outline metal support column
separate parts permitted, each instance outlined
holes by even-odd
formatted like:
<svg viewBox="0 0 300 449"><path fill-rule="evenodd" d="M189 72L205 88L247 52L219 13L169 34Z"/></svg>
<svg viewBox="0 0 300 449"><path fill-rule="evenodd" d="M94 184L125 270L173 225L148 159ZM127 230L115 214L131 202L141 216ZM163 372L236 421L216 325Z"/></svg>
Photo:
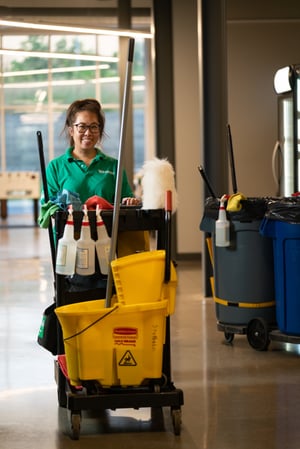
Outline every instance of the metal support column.
<svg viewBox="0 0 300 449"><path fill-rule="evenodd" d="M162 158L167 158L175 170L175 145L174 122L174 100L173 77L173 49L172 45L173 41L172 30L172 0L153 0L153 11L155 35L155 76L156 110L156 141L157 157ZM172 254L176 254L176 216L172 220L172 235L171 250Z"/></svg>
<svg viewBox="0 0 300 449"><path fill-rule="evenodd" d="M227 138L227 78L226 0L199 0L201 20L202 48L202 68L201 66L202 76L203 131L203 166L217 196L221 196L228 191L228 161ZM210 278L212 271L208 253L204 243L203 271L204 275L204 288L205 296L211 296ZM205 186L204 191L205 199L209 194Z"/></svg>

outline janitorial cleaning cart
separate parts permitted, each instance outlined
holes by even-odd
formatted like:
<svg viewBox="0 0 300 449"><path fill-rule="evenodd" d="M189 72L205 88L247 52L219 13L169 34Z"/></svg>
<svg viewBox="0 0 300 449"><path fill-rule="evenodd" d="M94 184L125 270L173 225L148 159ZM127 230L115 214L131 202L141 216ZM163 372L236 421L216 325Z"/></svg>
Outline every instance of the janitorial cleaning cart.
<svg viewBox="0 0 300 449"><path fill-rule="evenodd" d="M181 407L183 403L183 391L174 386L171 375L170 316L174 313L177 279L175 265L171 258L171 230L172 200L170 191L166 191L166 207L148 210L141 207L124 207L120 205L123 165L123 146L129 76L133 50L133 39L130 39L122 122L114 209L101 210L101 217L110 241L107 273L103 273L100 262L95 264L95 271L86 276L81 273L91 252L83 251L75 256L80 266L79 274L67 275L55 268L55 313L58 319L55 370L59 406L69 409L71 417L71 432L74 439L79 439L83 410L101 411L109 409L149 407L155 409L169 406L175 434L179 436L181 429ZM73 226L72 234L79 245L81 231L85 226L89 227L91 240L96 241L99 237L97 230L99 214L94 210L56 210L54 228L49 230L53 265L63 264L64 250L58 255L57 248L67 226ZM37 132L40 153L45 199L47 195L47 181L45 177L41 133Z"/></svg>
<svg viewBox="0 0 300 449"><path fill-rule="evenodd" d="M122 234L147 232L151 230L157 232L157 249L133 254L115 259L112 263L114 283L111 307L105 307L105 289L99 287L79 292L73 291L64 275L56 275L56 310L62 329L61 347L55 365L59 405L68 408L71 412L71 426L73 438L78 439L80 432L81 414L82 410L95 410L149 407L170 407L175 434L179 435L181 427L181 407L183 403L183 391L174 387L171 376L170 351L170 316L175 309L176 273L174 264L169 258L168 238L169 216L165 210L145 210L133 207L120 209L119 238L122 239ZM59 237L67 219L67 214L63 212L56 212L56 228ZM103 219L110 233L112 222L112 211L102 211ZM95 232L95 214L90 212L91 229ZM74 213L74 223L81 223L82 213Z"/></svg>

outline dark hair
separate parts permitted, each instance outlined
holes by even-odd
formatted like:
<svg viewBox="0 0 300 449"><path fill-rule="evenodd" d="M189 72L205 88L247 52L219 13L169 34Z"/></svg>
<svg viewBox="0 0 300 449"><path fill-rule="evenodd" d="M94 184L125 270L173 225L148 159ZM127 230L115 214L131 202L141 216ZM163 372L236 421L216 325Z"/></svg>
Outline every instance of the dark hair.
<svg viewBox="0 0 300 449"><path fill-rule="evenodd" d="M66 117L65 124L63 130L68 138L69 137L70 146L74 145L73 137L69 135L69 129L74 123L77 113L83 111L88 111L96 114L98 119L100 135L100 141L103 136L104 132L105 118L101 105L97 100L93 99L84 99L82 100L77 100L72 103L68 108L66 112Z"/></svg>

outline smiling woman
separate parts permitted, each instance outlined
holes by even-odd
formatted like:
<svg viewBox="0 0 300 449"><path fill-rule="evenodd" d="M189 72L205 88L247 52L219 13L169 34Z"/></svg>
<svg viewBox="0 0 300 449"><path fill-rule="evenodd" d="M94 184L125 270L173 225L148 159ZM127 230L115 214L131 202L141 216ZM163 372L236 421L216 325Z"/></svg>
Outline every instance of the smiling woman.
<svg viewBox="0 0 300 449"><path fill-rule="evenodd" d="M114 203L117 177L118 160L106 155L97 146L101 141L104 134L105 117L100 103L94 99L75 100L67 109L64 129L66 134L69 138L69 147L64 154L50 161L46 171L48 185L49 197L55 197L64 189L78 194L82 203L84 203L90 198L96 195L105 199L112 204ZM124 170L122 182L122 191L121 198L123 202L132 204L134 196Z"/></svg>

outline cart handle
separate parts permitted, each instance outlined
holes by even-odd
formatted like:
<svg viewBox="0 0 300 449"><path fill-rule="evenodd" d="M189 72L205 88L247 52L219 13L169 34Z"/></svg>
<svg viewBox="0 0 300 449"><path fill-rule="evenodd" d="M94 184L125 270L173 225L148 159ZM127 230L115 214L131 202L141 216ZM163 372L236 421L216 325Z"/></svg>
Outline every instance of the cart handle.
<svg viewBox="0 0 300 449"><path fill-rule="evenodd" d="M167 190L165 194L165 256L165 265L164 282L167 283L170 281L171 273L171 266L170 268L171 260L171 227L172 205L172 192L171 190Z"/></svg>
<svg viewBox="0 0 300 449"><path fill-rule="evenodd" d="M40 160L40 164L42 179L43 188L45 201L47 203L49 200L48 184L47 183L45 163L44 154L42 134L41 131L37 131L37 137L39 156ZM52 225L52 221L50 219L48 229L50 245L52 264L54 276L55 279L55 266L56 258L55 245Z"/></svg>
<svg viewBox="0 0 300 449"><path fill-rule="evenodd" d="M111 244L109 258L110 263L115 257L117 244L119 220L119 215L121 198L122 182L124 163L124 157L126 129L128 111L130 95L131 80L133 60L134 45L135 41L132 37L129 41L128 55L126 68L122 110L119 149L116 184L115 191L113 217L111 239ZM113 285L113 278L111 264L109 264L106 293L106 300L105 304L107 308L111 306L111 301Z"/></svg>

